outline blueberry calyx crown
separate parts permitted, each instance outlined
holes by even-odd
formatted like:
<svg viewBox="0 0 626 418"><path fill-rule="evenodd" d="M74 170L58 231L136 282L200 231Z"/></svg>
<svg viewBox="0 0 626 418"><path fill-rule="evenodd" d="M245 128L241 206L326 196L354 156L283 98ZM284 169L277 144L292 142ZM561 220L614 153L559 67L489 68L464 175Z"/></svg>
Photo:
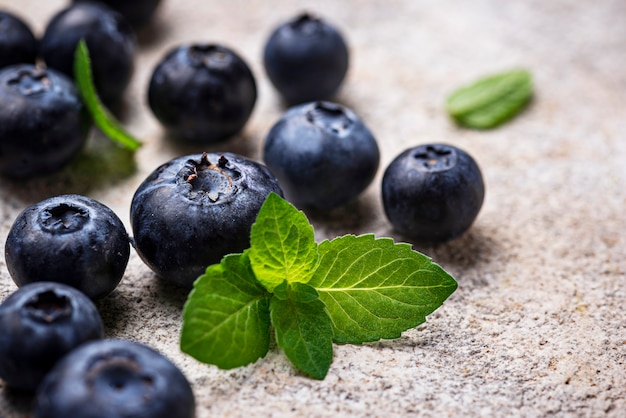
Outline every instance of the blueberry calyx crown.
<svg viewBox="0 0 626 418"><path fill-rule="evenodd" d="M115 392L120 392L134 383L140 383L141 386L147 387L152 386L154 380L152 376L142 373L142 367L132 357L125 353L117 352L105 354L94 359L88 368L87 379L98 389L102 390L111 389Z"/></svg>
<svg viewBox="0 0 626 418"><path fill-rule="evenodd" d="M320 29L322 24L321 19L312 14L308 12L303 12L290 22L290 26L293 31L301 33L310 36L316 34Z"/></svg>
<svg viewBox="0 0 626 418"><path fill-rule="evenodd" d="M31 318L39 322L48 323L48 324L66 319L70 317L72 313L72 306L68 297L63 295L58 294L52 290L47 290L33 296L25 305L26 311Z"/></svg>
<svg viewBox="0 0 626 418"><path fill-rule="evenodd" d="M47 91L50 87L50 81L48 77L47 72L43 69L36 67L32 69L23 69L17 72L14 76L7 80L7 84L16 91L25 96L33 96Z"/></svg>
<svg viewBox="0 0 626 418"><path fill-rule="evenodd" d="M64 203L52 205L42 210L39 216L39 223L43 229L53 234L61 234L74 232L80 230L89 220L89 215L88 211L81 207L71 205Z"/></svg>
<svg viewBox="0 0 626 418"><path fill-rule="evenodd" d="M317 101L306 113L306 118L308 122L318 127L335 135L341 136L346 134L353 124L354 122L340 105L328 102Z"/></svg>
<svg viewBox="0 0 626 418"><path fill-rule="evenodd" d="M208 44L203 45L192 45L188 50L188 54L191 65L196 68L219 69L226 70L231 66L233 58L226 49L218 45Z"/></svg>
<svg viewBox="0 0 626 418"><path fill-rule="evenodd" d="M241 178L242 173L233 166L227 158L222 154L216 163L212 163L208 158L208 154L204 152L199 161L192 159L188 160L184 167L179 171L180 179L190 187L189 199L210 203L216 203L230 200L237 192L238 188L235 181Z"/></svg>
<svg viewBox="0 0 626 418"><path fill-rule="evenodd" d="M413 158L417 161L417 166L420 170L432 172L448 170L455 166L457 161L457 154L454 149L445 146L427 145L426 146L418 147L413 154Z"/></svg>

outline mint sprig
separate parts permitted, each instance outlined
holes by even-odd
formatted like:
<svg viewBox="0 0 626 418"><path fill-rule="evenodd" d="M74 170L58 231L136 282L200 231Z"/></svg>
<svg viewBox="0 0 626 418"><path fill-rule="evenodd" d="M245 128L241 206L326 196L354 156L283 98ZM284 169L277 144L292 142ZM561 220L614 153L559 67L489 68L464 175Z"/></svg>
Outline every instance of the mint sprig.
<svg viewBox="0 0 626 418"><path fill-rule="evenodd" d="M263 205L251 230L251 248L240 254L227 255L219 264L208 267L205 274L199 277L184 307L180 350L203 362L227 369L246 365L264 356L268 352L271 323L278 344L297 369L311 377L322 380L329 370L333 354L332 343L359 343L399 337L402 332L420 324L458 288L456 281L428 257L411 249L409 244L397 244L388 238L375 238L372 234L359 236L348 235L318 244L314 242L314 231L304 214L275 193L271 193Z"/></svg>
<svg viewBox="0 0 626 418"><path fill-rule="evenodd" d="M95 124L101 129L104 134L127 149L134 152L141 146L141 142L128 133L108 110L101 101L96 91L93 80L90 55L85 40L81 39L76 48L74 58L74 74L80 95Z"/></svg>
<svg viewBox="0 0 626 418"><path fill-rule="evenodd" d="M533 94L532 76L526 69L513 69L481 78L469 85L460 88L451 94L447 99L446 106L449 114L461 125L477 129L488 129L493 128L507 121L521 112L530 101Z"/></svg>

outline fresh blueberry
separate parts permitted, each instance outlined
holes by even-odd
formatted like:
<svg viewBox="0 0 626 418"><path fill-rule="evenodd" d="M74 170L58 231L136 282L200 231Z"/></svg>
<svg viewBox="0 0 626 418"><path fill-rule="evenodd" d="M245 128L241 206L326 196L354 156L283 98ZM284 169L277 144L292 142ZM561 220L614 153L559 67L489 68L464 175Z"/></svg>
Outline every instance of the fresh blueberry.
<svg viewBox="0 0 626 418"><path fill-rule="evenodd" d="M130 241L123 224L114 212L106 206L90 198L78 195L61 195L44 200L27 208L17 217L8 234L5 246L6 265L13 280L19 286L38 281L51 281L63 283L77 288L93 299L102 298L114 290L123 276L130 254Z"/></svg>
<svg viewBox="0 0 626 418"><path fill-rule="evenodd" d="M134 28L138 29L146 25L151 19L160 4L160 0L98 0L122 14ZM92 1L94 0L72 0L75 2L83 2Z"/></svg>
<svg viewBox="0 0 626 418"><path fill-rule="evenodd" d="M257 97L256 83L253 74L242 58L229 48L213 44L195 44L179 46L168 52L153 71L148 90L148 103L156 118L178 139L189 142L206 144L225 140L239 132L244 126L252 113Z"/></svg>
<svg viewBox="0 0 626 418"><path fill-rule="evenodd" d="M87 343L75 349L60 361L55 366L42 382L36 393L33 418L193 418L195 414L195 399L190 385L183 373L167 358L153 349L142 344L124 340L107 339Z"/></svg>
<svg viewBox="0 0 626 418"><path fill-rule="evenodd" d="M349 64L349 56L348 49L342 35L336 28L325 21L308 13L304 13L277 27L267 41L264 50L264 64L268 77L287 103L294 104L317 100L327 100L333 97L344 80Z"/></svg>
<svg viewBox="0 0 626 418"><path fill-rule="evenodd" d="M71 77L73 76L73 66L75 50L79 41L84 38L90 53L94 81L97 92L104 103L110 106L116 104L121 98L132 76L134 69L135 36L130 25L122 15L102 3L94 2L82 2L73 4L57 13L48 23L40 47L40 55L48 67L54 68Z"/></svg>
<svg viewBox="0 0 626 418"><path fill-rule="evenodd" d="M163 279L181 286L191 288L194 282L205 270L207 266L219 262L224 255L243 251L250 246L250 229L263 203L270 192L282 193L277 181L270 171L263 165L236 154L205 153L176 158L162 165L146 178L136 191L132 200L130 215L136 250L147 265Z"/></svg>
<svg viewBox="0 0 626 418"><path fill-rule="evenodd" d="M11 65L29 63L34 65L37 53L37 41L30 28L17 16L5 11L0 11L0 68L6 67Z"/></svg>
<svg viewBox="0 0 626 418"><path fill-rule="evenodd" d="M393 227L400 233L419 242L430 243L444 242L460 235L470 227L480 211L484 198L485 189L482 174L475 160L463 150L447 144L425 144L406 150L396 157L387 168L382 179L382 198L386 214Z"/></svg>
<svg viewBox="0 0 626 418"><path fill-rule="evenodd" d="M297 205L319 209L331 209L342 205L355 198L366 189L375 176L379 162L379 150L375 138L359 117L349 109L343 106L329 102L313 102L290 108L271 129L266 138L264 148L264 161L277 178L288 200Z"/></svg>
<svg viewBox="0 0 626 418"><path fill-rule="evenodd" d="M11 387L30 391L35 390L44 377L59 359L79 345L88 341L103 338L103 325L97 309L88 297L74 288L59 283L49 282L40 282L23 286L6 298L0 306L0 377Z"/></svg>
<svg viewBox="0 0 626 418"><path fill-rule="evenodd" d="M50 69L42 69L30 64L21 64L0 69L0 174L6 177L23 178L38 176L58 171L72 159L82 148L91 124L73 82L62 74Z"/></svg>

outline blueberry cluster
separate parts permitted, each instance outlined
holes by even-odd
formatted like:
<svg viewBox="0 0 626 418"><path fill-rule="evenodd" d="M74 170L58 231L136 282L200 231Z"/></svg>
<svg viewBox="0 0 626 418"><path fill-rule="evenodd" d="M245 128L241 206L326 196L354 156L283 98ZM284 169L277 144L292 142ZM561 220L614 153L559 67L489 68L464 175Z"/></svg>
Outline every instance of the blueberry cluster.
<svg viewBox="0 0 626 418"><path fill-rule="evenodd" d="M249 248L249 231L266 197L273 191L305 209L329 210L346 205L363 193L376 177L381 156L376 139L362 119L344 105L333 102L348 71L349 50L339 30L322 19L307 12L276 27L265 44L263 60L267 75L288 108L267 134L263 148L263 164L230 152L201 152L175 158L157 167L135 191L130 210L133 238L129 237L120 219L108 207L88 197L76 195L55 196L28 207L16 219L7 238L5 248L6 266L19 289L0 305L0 377L11 387L37 391L35 417L194 416L194 398L187 380L173 364L150 348L125 341L103 339L102 323L92 301L108 296L122 280L132 247L159 278L188 289L208 265L219 262L225 255ZM39 43L25 24L11 14L0 12L0 139L0 174L6 177L26 178L58 171L82 149L91 123L72 80L74 51L82 38L91 52L95 86L104 103L114 107L121 99L133 73L134 31L148 24L160 0L99 2L75 0L51 19ZM230 139L244 128L257 101L257 86L253 73L240 55L226 45L195 43L173 47L154 68L147 91L148 106L173 139L201 147ZM451 144L421 144L402 153L386 168L382 181L382 199L386 215L396 231L417 242L437 243L456 238L469 228L477 216L484 198L484 185L479 166L469 154ZM34 65L39 58L46 66ZM22 335L32 336L27 344Z"/></svg>
<svg viewBox="0 0 626 418"><path fill-rule="evenodd" d="M60 358L82 343L103 338L104 334L102 321L95 305L83 293L72 287L57 283L44 281L25 285L6 298L0 306L0 377L11 387L31 391L36 389L45 376Z"/></svg>
<svg viewBox="0 0 626 418"><path fill-rule="evenodd" d="M91 123L72 80L73 72L74 52L79 41L83 38L92 53L92 65L95 85L102 101L110 106L117 106L134 72L135 35L131 26L123 15L103 3L95 2L76 2L58 12L48 23L41 39L37 40L28 26L16 16L6 12L0 12L0 110L0 174L6 177L27 178L44 175L57 171L70 162L81 150L85 142ZM135 5L143 2L128 2Z"/></svg>
<svg viewBox="0 0 626 418"><path fill-rule="evenodd" d="M81 195L63 195L49 198L28 207L17 217L6 239L5 258L8 271L19 288L0 304L0 378L10 387L35 393L33 418L85 417L173 417L190 418L195 416L195 400L190 384L180 370L163 355L140 343L105 338L103 323L93 300L104 298L115 289L123 277L130 254L130 239L119 217L102 203ZM6 12L0 13L0 175L19 179L43 175L59 170L82 149L91 123L72 80L73 56L77 41L85 39L92 54L95 83L102 100L111 106L119 101L131 77L135 44L134 34L124 16L102 3L77 1L52 17L40 42L20 19ZM132 2L108 2L129 18L135 28L146 24L160 0ZM46 65L35 65L38 59Z"/></svg>
<svg viewBox="0 0 626 418"><path fill-rule="evenodd" d="M78 417L194 417L195 400L190 385L179 369L164 356L144 345L128 341L104 339L103 323L93 300L102 298L111 293L122 279L130 254L129 238L121 221L113 211L101 203L81 195L65 195L49 198L28 207L17 217L8 235L5 247L5 261L10 274L19 288L0 304L0 379L13 388L35 392L34 418Z"/></svg>
<svg viewBox="0 0 626 418"><path fill-rule="evenodd" d="M140 343L104 338L103 325L96 306L83 293L72 287L60 283L43 281L22 286L0 304L0 378L13 388L35 392L33 418L135 417L140 418L167 418L171 417L190 418L195 416L195 400L190 384L180 370L165 356Z"/></svg>

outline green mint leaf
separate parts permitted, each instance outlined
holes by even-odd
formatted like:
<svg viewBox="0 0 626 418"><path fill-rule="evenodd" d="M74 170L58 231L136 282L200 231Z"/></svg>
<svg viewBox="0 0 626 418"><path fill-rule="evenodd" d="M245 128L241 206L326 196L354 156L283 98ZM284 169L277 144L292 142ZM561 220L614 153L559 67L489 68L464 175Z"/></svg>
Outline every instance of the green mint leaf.
<svg viewBox="0 0 626 418"><path fill-rule="evenodd" d="M248 255L245 251L243 254L232 254L224 257L220 263L208 267L205 274L198 278L188 298L183 311L183 324L180 343L182 351L205 363L212 364L224 369L228 369L249 364L266 355L269 348L270 332L269 327L270 323L269 302L271 296L256 280L251 268Z"/></svg>
<svg viewBox="0 0 626 418"><path fill-rule="evenodd" d="M92 117L95 123L102 131L108 137L131 151L135 151L141 146L141 142L126 132L115 118L102 103L98 96L93 83L93 78L89 53L86 43L83 38L78 44L75 51L74 62L74 73L78 89L85 105Z"/></svg>
<svg viewBox="0 0 626 418"><path fill-rule="evenodd" d="M304 283L308 282L313 273L318 254L313 229L304 214L278 195L272 192L263 204L251 229L251 239L250 258L255 275L261 284L271 291L285 280L289 283L297 282Z"/></svg>
<svg viewBox="0 0 626 418"><path fill-rule="evenodd" d="M488 76L478 80L472 84L461 88L450 95L447 100L447 111L459 124L472 128L481 129L489 129L501 124L518 114L529 102L533 93L532 78L530 73L522 68Z"/></svg>
<svg viewBox="0 0 626 418"><path fill-rule="evenodd" d="M307 375L316 379L323 379L326 375L332 362L333 352L332 342L333 332L330 319L326 313L324 305L319 299L308 302L302 302L291 299L282 300L277 297L272 297L270 304L271 320L274 327L277 342L290 360L298 369Z"/></svg>
<svg viewBox="0 0 626 418"><path fill-rule="evenodd" d="M376 239L372 234L359 236L348 235L320 243L318 267L308 284L318 291L320 299L325 305L333 325L335 343L359 343L400 337L401 333L424 322L426 317L442 304L457 288L456 281L428 257L413 250L409 244L395 244L391 238Z"/></svg>

